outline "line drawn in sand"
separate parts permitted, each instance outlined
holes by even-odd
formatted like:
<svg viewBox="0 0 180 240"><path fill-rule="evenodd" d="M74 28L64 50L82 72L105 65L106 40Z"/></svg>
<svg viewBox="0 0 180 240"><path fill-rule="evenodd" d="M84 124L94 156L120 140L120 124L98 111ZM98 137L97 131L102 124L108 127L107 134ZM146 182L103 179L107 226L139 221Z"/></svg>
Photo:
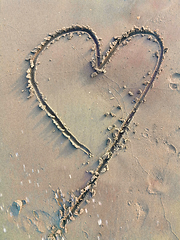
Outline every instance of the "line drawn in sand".
<svg viewBox="0 0 180 240"><path fill-rule="evenodd" d="M134 28L118 37L114 37L114 41L110 43L109 49L103 57L101 54L101 44L95 32L88 26L73 25L73 26L55 31L56 32L47 36L41 44L36 47L32 52L33 54L26 59L30 62L30 67L28 68L26 77L28 80L28 86L30 94L28 98L32 97L35 93L37 99L39 102L39 107L44 110L64 136L67 137L74 147L78 148L83 151L91 157L92 155L91 151L84 144L79 142L77 138L70 132L68 128L54 110L49 105L42 92L40 91L36 77L37 64L38 56L56 40L58 40L62 37L66 36L70 40L73 36L74 33L83 34L88 34L88 39L92 39L95 45L94 49L95 53L94 57L91 62L91 65L94 71L90 76L95 78L98 74L102 74L106 72L105 67L111 58L115 53L118 47L127 45L129 41L131 41L134 36L138 35L145 36L147 35L147 39L152 41L158 44L160 50L155 53L157 61L149 81L143 91L139 93L139 97L128 116L123 120L120 129L117 128L113 138L113 141L109 143L108 148L101 156L98 161L99 161L97 168L88 172L92 175L90 179L82 189L76 191L76 193L71 193L69 200L66 200L61 190L57 189L54 193L54 196L60 208L58 212L58 224L51 226L47 239L64 239L64 236L67 231L67 224L75 219L78 215L82 214L84 210L81 206L83 202L89 203L88 196L92 198L96 193L97 182L100 177L100 175L108 170L108 164L114 153L121 148L120 140L127 131L130 123L142 102L144 101L145 97L152 86L156 78L161 71L160 69L164 56L168 49L164 47L163 41L157 31L152 31L148 28L142 27L141 28L134 26Z"/></svg>

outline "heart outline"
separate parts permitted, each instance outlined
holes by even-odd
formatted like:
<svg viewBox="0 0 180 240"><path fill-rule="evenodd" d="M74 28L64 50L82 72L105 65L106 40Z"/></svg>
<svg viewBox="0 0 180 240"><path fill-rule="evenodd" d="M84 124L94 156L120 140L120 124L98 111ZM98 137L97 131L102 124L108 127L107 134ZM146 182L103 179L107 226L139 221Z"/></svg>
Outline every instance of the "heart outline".
<svg viewBox="0 0 180 240"><path fill-rule="evenodd" d="M65 210L65 206L62 206L63 212L65 212L60 221L60 227L55 229L50 235L55 236L60 229L60 234L66 231L66 225L71 218L72 218L80 204L82 203L88 193L91 192L93 195L95 192L94 187L95 187L102 171L104 167L105 168L112 157L114 152L118 146L120 140L128 128L128 126L148 92L156 78L158 73L160 73L160 67L164 58L164 54L167 52L167 48L164 47L163 40L157 32L158 31L152 31L148 28L140 27L142 28L134 27L131 31L127 32L120 37L116 37L112 48L107 51L104 59L102 58L99 39L97 37L95 32L88 26L75 25L68 28L64 28L60 30L58 30L53 34L49 34L49 37L45 38L45 42L43 42L33 51L34 55L29 57L30 63L30 68L28 68L26 77L28 78L28 86L30 93L29 98L35 93L38 100L40 104L39 106L52 118L54 124L56 124L57 128L61 130L64 136L66 136L75 147L79 148L85 152L90 156L92 156L92 154L88 148L77 140L67 128L62 121L46 102L42 93L40 92L36 78L36 71L37 67L36 65L37 59L40 53L55 39L65 34L73 33L78 31L85 32L93 39L96 46L96 57L92 61L92 67L95 71L93 76L96 76L97 74L105 72L104 68L106 64L115 52L118 46L128 39L136 35L141 34L152 35L160 46L160 54L161 55L157 56L158 60L155 66L154 70L152 74L149 82L140 96L138 101L136 103L119 130L117 135L109 149L105 152L99 160L99 164L95 171L91 171L92 176L85 186L85 187L81 189L79 197L75 199L74 205Z"/></svg>
<svg viewBox="0 0 180 240"><path fill-rule="evenodd" d="M31 51L35 55L31 55L28 59L30 63L30 68L28 68L26 78L28 78L28 86L30 94L28 98L32 97L35 94L39 103L39 107L43 109L52 120L53 122L62 133L66 137L67 137L74 147L79 148L90 156L93 156L91 152L88 147L78 141L76 137L72 134L57 114L50 106L46 101L42 93L38 87L38 83L36 79L37 61L38 57L46 48L53 41L63 35L72 33L80 31L88 34L93 40L96 46L96 57L91 62L92 67L95 71L93 76L95 76L99 73L105 72L105 69L103 68L114 53L119 45L127 39L135 35L140 34L147 34L152 35L157 38L160 44L161 50L159 65L154 68L158 70L161 64L162 60L163 44L162 40L159 35L155 31L153 32L143 27L140 29L136 27L132 30L122 35L122 37L118 37L114 38L115 42L113 48L106 52L104 60L101 60L102 56L100 46L100 42L95 32L88 26L75 25L68 28L63 28L60 30L58 30L44 39L45 41L41 43L38 47ZM156 76L155 71L153 74L154 76L152 81L147 86L141 95L140 99L133 109L135 109L130 112L132 116L132 112L140 106L136 106L141 103L148 91L154 80ZM129 116L129 119L133 117Z"/></svg>

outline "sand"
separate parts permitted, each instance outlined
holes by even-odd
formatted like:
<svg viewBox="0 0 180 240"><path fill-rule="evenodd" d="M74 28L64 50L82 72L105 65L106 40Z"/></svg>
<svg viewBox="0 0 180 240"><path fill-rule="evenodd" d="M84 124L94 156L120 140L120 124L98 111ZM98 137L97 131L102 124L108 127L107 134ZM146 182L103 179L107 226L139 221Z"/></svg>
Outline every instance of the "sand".
<svg viewBox="0 0 180 240"><path fill-rule="evenodd" d="M119 1L115 2L91 1L62 2L52 1L1 1L1 8L1 147L1 179L0 201L1 225L0 238L5 239L46 239L54 233L63 235L53 239L180 239L179 168L180 147L179 142L179 89L180 71L178 62L179 38L178 25L179 21L178 10L178 1ZM160 36L160 43L151 35L156 29ZM131 31L141 31L133 37L129 35ZM121 35L128 39L121 43ZM152 78L157 69L158 74ZM155 68L159 61L159 69ZM25 61L31 55L31 60ZM42 94L38 94L37 87ZM150 29L145 32L146 26Z"/></svg>

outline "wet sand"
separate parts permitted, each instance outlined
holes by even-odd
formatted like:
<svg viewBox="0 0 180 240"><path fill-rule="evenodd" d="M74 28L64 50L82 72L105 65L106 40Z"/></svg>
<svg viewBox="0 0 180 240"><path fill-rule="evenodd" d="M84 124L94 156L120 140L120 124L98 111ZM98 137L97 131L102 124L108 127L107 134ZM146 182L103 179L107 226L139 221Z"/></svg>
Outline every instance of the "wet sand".
<svg viewBox="0 0 180 240"><path fill-rule="evenodd" d="M76 199L71 190L84 189L94 176L87 171L98 169L98 159L108 152L127 118L151 79L156 64L160 55L158 44L145 35L139 34L124 46L119 46L115 54L105 66L106 73L92 74L98 71L96 63L93 69L89 61L98 54L95 42L79 30L62 37L57 41L51 38L57 29L73 26L71 24L89 25L98 36L102 55L106 56L107 49L113 49L113 37L120 36L134 27L148 26L152 30L158 30L168 51L162 64L160 74L132 119L121 140L118 151L113 152L112 157L98 178L95 197L93 190L82 204L84 213L67 224L68 231L65 235L66 239L180 239L179 214L179 158L180 154L179 137L179 79L180 71L178 63L179 35L178 30L178 1L149 2L123 1L116 4L99 2L75 3L47 2L3 2L1 4L2 17L1 21L3 37L1 39L2 52L1 57L2 72L1 89L1 157L2 161L1 182L1 230L0 235L2 239L35 239L46 239L54 230L52 226L59 228L58 214L63 198L56 189L61 189L66 201L70 198L69 191L76 204ZM41 45L48 33L52 33L46 41L50 40L48 48L39 55L37 61L36 79L46 101L56 114L48 117L47 112L40 110L36 95L28 99L29 93L26 76L29 62L25 60L33 48ZM77 139L79 148L75 148L67 137L69 133ZM53 116L62 120L61 130L52 121ZM93 157L89 158L87 151L81 151L81 146L92 153ZM66 128L66 137L62 133L62 127ZM76 197L83 193L75 192ZM34 67L31 60L30 68Z"/></svg>

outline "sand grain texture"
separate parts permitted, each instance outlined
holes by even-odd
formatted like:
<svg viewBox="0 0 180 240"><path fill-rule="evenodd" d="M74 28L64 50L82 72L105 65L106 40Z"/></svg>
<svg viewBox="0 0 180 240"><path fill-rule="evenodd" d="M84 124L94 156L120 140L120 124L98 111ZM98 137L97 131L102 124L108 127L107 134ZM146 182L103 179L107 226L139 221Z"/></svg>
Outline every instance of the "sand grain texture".
<svg viewBox="0 0 180 240"><path fill-rule="evenodd" d="M158 45L144 36L137 36L131 39L127 46L120 47L105 66L106 72L95 77L90 77L93 72L90 62L94 54L94 45L93 41L80 33L66 36L50 45L39 57L37 64L37 80L40 88L50 105L79 141L89 148L94 155L91 159L81 149L75 149L56 127L46 113L40 109L36 97L28 99L29 93L27 87L26 71L29 67L29 63L24 60L35 46L40 45L46 35L73 24L88 25L101 37L101 51L104 56L115 36L120 36L124 32L129 31L135 25L139 27L148 26L152 30L158 30L163 39L165 45L169 50L166 54L162 66L163 70L148 93L145 103L141 104L129 126L130 130L123 137L122 141L123 149L114 154L108 165L109 171L102 174L98 182L95 196L89 199L90 203L84 206L84 213L67 225L68 231L65 237L69 239L176 239L180 238L179 224L180 208L179 200L180 196L179 175L180 162L179 91L180 72L179 65L179 30L178 1L118 1L113 2L107 1L76 2L64 1L10 1L1 1L1 93L0 97L1 107L1 125L0 136L1 141L0 216L1 221L0 238L5 239L39 239L45 239L51 226L58 222L56 216L59 207L54 198L54 191L60 188L65 195L67 201L69 191L83 188L90 179L91 175L85 171L97 169L97 159L108 149L107 140L116 136L116 129L121 127L123 121L131 110L150 78L157 60ZM13 201L22 200L27 202L23 205L18 201L19 209L12 208Z"/></svg>

